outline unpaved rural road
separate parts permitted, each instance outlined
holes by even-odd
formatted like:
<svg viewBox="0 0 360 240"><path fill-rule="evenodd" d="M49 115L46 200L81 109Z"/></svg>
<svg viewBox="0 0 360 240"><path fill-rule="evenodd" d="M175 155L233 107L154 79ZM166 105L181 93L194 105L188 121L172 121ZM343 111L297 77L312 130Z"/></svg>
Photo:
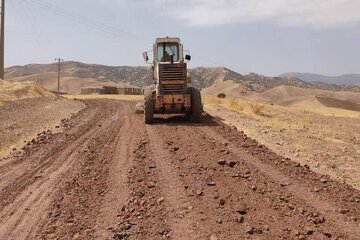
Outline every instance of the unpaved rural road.
<svg viewBox="0 0 360 240"><path fill-rule="evenodd" d="M13 154L0 160L0 239L203 239L360 239L360 192L347 185L330 180L327 176L316 175L309 168L276 155L265 147L246 137L243 133L208 116L199 124L188 123L176 118L169 120L162 120L152 125L144 125L142 116L134 113L135 102L100 100L85 101L87 107L74 116L61 122L61 133L44 132L30 143L21 154Z"/></svg>

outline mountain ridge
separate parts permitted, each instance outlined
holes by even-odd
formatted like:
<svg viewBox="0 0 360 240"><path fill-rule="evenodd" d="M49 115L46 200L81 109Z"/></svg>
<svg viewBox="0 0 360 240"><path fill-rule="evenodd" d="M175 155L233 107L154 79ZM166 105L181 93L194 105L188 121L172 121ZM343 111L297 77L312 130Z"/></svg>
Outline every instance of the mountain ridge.
<svg viewBox="0 0 360 240"><path fill-rule="evenodd" d="M328 76L320 74L309 73L293 72L290 72L279 75L281 77L293 77L309 82L321 82L330 84L345 85L356 85L360 84L360 74L354 74L356 73L350 74L345 74L337 76Z"/></svg>
<svg viewBox="0 0 360 240"><path fill-rule="evenodd" d="M251 73L244 75L230 69L223 67L196 67L189 70L193 86L197 88L202 89L212 86L214 84L223 82L228 80L241 85L250 91L258 92L262 92L275 87L285 85L306 88L312 88L336 91L360 91L360 86L341 86L330 84L314 82L308 82L297 78L285 76L283 77L269 77L261 75L255 73ZM125 84L143 87L151 85L153 82L151 71L149 66L110 66L95 64L90 64L72 61L61 63L61 72L62 78L68 79L66 91L71 90L71 84L70 80L76 84L76 92L83 86L98 84L100 85L105 82L110 82L118 84ZM40 84L46 88L47 82L52 82L51 89L54 85L53 82L57 81L57 63L49 64L30 64L22 66L14 66L5 69L5 73L6 79L17 81L25 81L30 79Z"/></svg>

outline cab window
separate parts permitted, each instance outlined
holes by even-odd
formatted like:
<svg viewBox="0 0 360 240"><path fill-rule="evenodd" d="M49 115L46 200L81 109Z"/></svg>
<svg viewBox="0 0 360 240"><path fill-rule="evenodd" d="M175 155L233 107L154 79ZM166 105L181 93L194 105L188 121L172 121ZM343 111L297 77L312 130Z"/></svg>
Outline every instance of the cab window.
<svg viewBox="0 0 360 240"><path fill-rule="evenodd" d="M163 62L170 62L171 60L171 55L173 56L173 60L174 62L179 61L179 45L176 43L159 43L157 47L157 57L158 61Z"/></svg>

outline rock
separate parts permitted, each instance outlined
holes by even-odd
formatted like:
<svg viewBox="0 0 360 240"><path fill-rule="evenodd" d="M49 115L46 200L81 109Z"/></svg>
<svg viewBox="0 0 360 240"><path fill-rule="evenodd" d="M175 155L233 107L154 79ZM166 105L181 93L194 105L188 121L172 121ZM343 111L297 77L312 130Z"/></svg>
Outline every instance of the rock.
<svg viewBox="0 0 360 240"><path fill-rule="evenodd" d="M79 233L76 233L75 235L74 233L73 240L76 240L80 238L80 234Z"/></svg>
<svg viewBox="0 0 360 240"><path fill-rule="evenodd" d="M219 239L215 236L217 235L211 235L210 240L217 240Z"/></svg>
<svg viewBox="0 0 360 240"><path fill-rule="evenodd" d="M171 149L175 152L177 152L180 148L176 146Z"/></svg>
<svg viewBox="0 0 360 240"><path fill-rule="evenodd" d="M217 184L215 182L211 181L206 183L208 184L206 185L211 186L215 186Z"/></svg>
<svg viewBox="0 0 360 240"><path fill-rule="evenodd" d="M132 225L130 224L125 224L124 227L125 230L127 230L131 229Z"/></svg>
<svg viewBox="0 0 360 240"><path fill-rule="evenodd" d="M225 204L225 200L224 199L220 199L219 201L219 205L222 206L226 205Z"/></svg>
<svg viewBox="0 0 360 240"><path fill-rule="evenodd" d="M322 183L327 183L329 181L325 178L321 178L320 181Z"/></svg>
<svg viewBox="0 0 360 240"><path fill-rule="evenodd" d="M345 214L349 211L346 209L341 208L337 211L342 214Z"/></svg>
<svg viewBox="0 0 360 240"><path fill-rule="evenodd" d="M325 222L325 218L321 215L317 213L313 213L309 215L307 219L308 221L313 223L316 224L324 223Z"/></svg>
<svg viewBox="0 0 360 240"><path fill-rule="evenodd" d="M116 240L122 240L126 238L128 236L124 233L117 233L112 237Z"/></svg>
<svg viewBox="0 0 360 240"><path fill-rule="evenodd" d="M159 204L163 203L165 199L162 197L160 197L157 201L158 205Z"/></svg>
<svg viewBox="0 0 360 240"><path fill-rule="evenodd" d="M228 164L228 166L232 168L233 167L237 164L236 163L235 161L229 161Z"/></svg>
<svg viewBox="0 0 360 240"><path fill-rule="evenodd" d="M242 215L238 217L237 220L238 223L243 223L244 221L244 217Z"/></svg>
<svg viewBox="0 0 360 240"><path fill-rule="evenodd" d="M155 187L155 183L153 182L149 182L148 184L148 188L154 188Z"/></svg>
<svg viewBox="0 0 360 240"><path fill-rule="evenodd" d="M245 232L245 233L250 235L254 234L254 228L252 227L248 227Z"/></svg>
<svg viewBox="0 0 360 240"><path fill-rule="evenodd" d="M298 239L301 240L305 240L306 238L304 235L300 234L299 236L298 234Z"/></svg>
<svg viewBox="0 0 360 240"><path fill-rule="evenodd" d="M255 186L251 186L251 189L254 191L258 190L257 189L257 187Z"/></svg>
<svg viewBox="0 0 360 240"><path fill-rule="evenodd" d="M333 237L332 236L332 234L331 233L327 231L323 231L323 233L322 231L323 235L329 238Z"/></svg>
<svg viewBox="0 0 360 240"><path fill-rule="evenodd" d="M289 185L288 183L282 182L284 183L280 183L281 188L282 187L285 187Z"/></svg>
<svg viewBox="0 0 360 240"><path fill-rule="evenodd" d="M280 200L287 203L290 201L284 196L280 196Z"/></svg>
<svg viewBox="0 0 360 240"><path fill-rule="evenodd" d="M199 196L203 195L203 191L202 190L198 190L197 189L196 194Z"/></svg>
<svg viewBox="0 0 360 240"><path fill-rule="evenodd" d="M226 160L220 160L219 159L218 164L223 166L224 165L226 164Z"/></svg>
<svg viewBox="0 0 360 240"><path fill-rule="evenodd" d="M244 176L243 174L243 178L248 179L250 178L250 175L249 174L245 174Z"/></svg>
<svg viewBox="0 0 360 240"><path fill-rule="evenodd" d="M306 228L305 231L306 235L311 235L316 231L314 229L310 228Z"/></svg>
<svg viewBox="0 0 360 240"><path fill-rule="evenodd" d="M144 113L144 105L141 101L140 103L137 103L135 107L135 113L138 114Z"/></svg>
<svg viewBox="0 0 360 240"><path fill-rule="evenodd" d="M247 214L247 209L245 205L240 205L239 207L238 205L236 212L241 213L239 214L243 215Z"/></svg>

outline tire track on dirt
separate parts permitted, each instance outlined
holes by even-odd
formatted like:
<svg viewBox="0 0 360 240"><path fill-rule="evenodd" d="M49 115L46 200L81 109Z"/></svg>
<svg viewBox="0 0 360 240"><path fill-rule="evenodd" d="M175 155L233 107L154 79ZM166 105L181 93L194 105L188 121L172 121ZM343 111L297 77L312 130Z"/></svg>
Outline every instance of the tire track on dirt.
<svg viewBox="0 0 360 240"><path fill-rule="evenodd" d="M54 238L58 238L103 239L109 239L113 236L109 230L115 223L117 210L124 202L128 193L126 184L127 168L129 164L128 160L132 153L133 143L139 136L138 130L133 127L131 123L139 122L138 117L131 113L135 105L128 102L122 102L112 101L111 103L116 105L116 111L112 112L110 116L117 116L107 128L97 136L91 144L89 149L92 153L88 158L84 160L83 164L74 170L67 180L60 188L54 199L46 224L42 228L41 235L43 239Z"/></svg>
<svg viewBox="0 0 360 240"><path fill-rule="evenodd" d="M327 219L337 226L338 229L340 229L349 236L355 237L360 235L360 228L358 224L353 221L349 220L344 214L340 213L341 206L335 206L329 199L323 198L320 196L313 193L308 186L303 186L300 181L295 181L291 178L287 176L268 164L263 163L253 155L246 153L242 147L242 149L238 147L234 144L230 143L223 137L208 127L202 129L203 132L210 137L223 144L226 143L228 144L228 149L232 152L237 155L245 155L248 162L265 175L270 179L276 182L280 185L282 183L286 183L286 190L293 196L304 201L308 205L315 209L319 212ZM323 182L329 181L324 178Z"/></svg>
<svg viewBox="0 0 360 240"><path fill-rule="evenodd" d="M50 204L53 192L63 179L73 167L75 163L84 157L83 150L87 148L91 140L118 119L111 108L105 109L101 106L94 105L90 106L90 110L83 112L79 117L86 117L81 122L85 122L85 126L77 124L75 132L71 139L67 138L68 142L63 141L61 134L49 143L54 145L48 148L52 149L41 158L43 153L41 150L33 154L29 154L22 159L20 163L31 164L34 166L29 172L27 167L19 167L19 161L14 161L18 170L23 170L22 174L17 178L12 181L10 185L1 190L1 195L2 203L5 207L1 212L2 220L0 231L2 239L25 239L34 232L34 226L39 225L47 208ZM65 146L61 143L65 142Z"/></svg>
<svg viewBox="0 0 360 240"><path fill-rule="evenodd" d="M75 145L68 145L58 153L56 148L56 153L52 158L49 153L43 158L41 158L33 164L30 168L22 166L17 166L16 171L18 171L20 176L10 181L9 185L1 190L0 197L3 200L1 206L5 206L1 212L1 225L0 229L1 237L5 239L26 239L31 232L33 227L29 222L31 222L35 225L38 224L46 208L50 202L49 198L52 190L61 176L70 169L79 154L78 151L79 146L83 146L88 140L87 139L94 135L100 129L96 129L87 132L74 142ZM39 155L29 156L28 163Z"/></svg>
<svg viewBox="0 0 360 240"><path fill-rule="evenodd" d="M312 177L316 175L304 167L292 162L273 153L249 139L237 137L238 131L214 120L207 120L201 124L178 123L172 119L157 126L157 138L172 142L171 146L179 149L172 155L172 162L177 162L174 167L178 172L181 178L194 207L194 215L196 220L199 224L197 229L209 238L213 233L221 239L232 239L241 236L245 238L255 235L261 239L308 239L325 239L332 238L357 239L359 210L357 200L358 192L345 185L337 188L336 183L326 184L320 182L320 176L315 180L324 186L320 192L329 192L327 197L322 193L314 192L309 184L313 183ZM277 167L267 163L262 163L263 159L270 156L273 162L284 162L284 166L291 165L294 171L290 173L291 179L283 174L279 174L283 169L282 163ZM241 217L237 212L240 205L248 208L248 213ZM304 185L299 185L299 192L292 184L297 187L295 179L299 179ZM296 168L302 169L307 174L296 175ZM347 203L337 207L332 205L332 194L336 204ZM232 146L244 146L242 151L237 151ZM314 203L313 199L321 197L319 201Z"/></svg>
<svg viewBox="0 0 360 240"><path fill-rule="evenodd" d="M42 143L30 145L24 154L18 157L12 156L0 169L0 239L185 239L355 239L359 236L360 192L348 186L312 172L309 168L277 155L235 129L209 117L199 124L180 122L175 118L160 120L158 124L144 126L143 116L134 114L135 103L123 101L97 100L85 102L87 107L67 122L69 126L60 133L54 134Z"/></svg>
<svg viewBox="0 0 360 240"><path fill-rule="evenodd" d="M192 206L188 199L184 190L184 186L178 174L179 174L172 162L172 157L169 153L169 151L177 151L177 147L171 149L171 144L173 140L169 139L165 140L158 132L159 126L154 125L154 126L147 125L146 128L149 138L151 151L152 156L159 170L159 178L164 197L168 205L168 213L172 213L168 217L168 223L171 230L171 237L174 239L200 239L196 231L194 223L188 215L191 212Z"/></svg>
<svg viewBox="0 0 360 240"><path fill-rule="evenodd" d="M131 114L134 109L135 104L126 104L122 109L125 113L129 113L124 116L124 122L121 127L114 142L113 141L112 151L108 153L109 171L109 176L108 180L109 188L109 192L105 195L95 229L95 233L94 235L95 239L112 239L114 233L109 231L116 223L118 210L124 205L128 197L129 193L127 182L127 177L130 166L131 166L135 148L137 142L139 142L144 130L144 125L142 117L138 115Z"/></svg>
<svg viewBox="0 0 360 240"><path fill-rule="evenodd" d="M169 234L170 234L168 224L166 223L167 215L164 199L160 200L162 195L159 186L159 175L157 166L151 156L151 151L149 145L149 136L143 131L143 137L138 143L134 153L132 164L128 174L129 196L126 202L118 212L118 224L113 228L114 239L118 240L125 239L151 239L168 238Z"/></svg>

